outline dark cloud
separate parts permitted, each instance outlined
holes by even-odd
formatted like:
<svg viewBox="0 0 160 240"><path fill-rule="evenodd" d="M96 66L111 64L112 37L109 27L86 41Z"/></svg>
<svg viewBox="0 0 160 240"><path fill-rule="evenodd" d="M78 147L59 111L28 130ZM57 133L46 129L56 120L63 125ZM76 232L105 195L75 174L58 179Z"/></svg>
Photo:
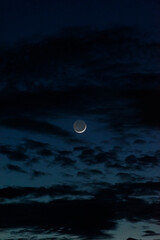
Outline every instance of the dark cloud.
<svg viewBox="0 0 160 240"><path fill-rule="evenodd" d="M31 196L34 197L49 196L55 198L60 197L62 198L67 195L74 196L78 196L76 197L82 196L86 194L89 195L89 193L84 191L78 190L78 188L74 185L61 184L57 184L50 187L11 187L1 188L0 191L0 198L5 200L6 199L17 199L23 197ZM38 177L39 175L39 171L37 171L38 173Z"/></svg>
<svg viewBox="0 0 160 240"><path fill-rule="evenodd" d="M10 160L17 161L26 161L28 157L26 153L25 154L25 149L21 147L18 146L14 148L12 146L8 145L1 145L0 148L0 154L6 155Z"/></svg>
<svg viewBox="0 0 160 240"><path fill-rule="evenodd" d="M84 185L85 189L92 188L92 190L85 191L77 185L70 185L62 184L54 185L50 187L12 187L4 188L0 189L0 197L4 199L12 199L17 198L28 195L36 197L44 196L48 195L55 198L59 197L63 198L64 196L69 195L76 197L77 199L81 196L85 196L87 195L93 198L102 200L110 198L113 201L121 201L122 199L126 202L128 198L138 197L151 196L156 196L160 191L160 182L155 182L151 181L145 182L129 182L123 183L109 184L103 181L98 182L95 181L88 184L90 185ZM36 175L41 175L41 172L37 171ZM91 171L87 169L85 171L90 173Z"/></svg>
<svg viewBox="0 0 160 240"><path fill-rule="evenodd" d="M75 166L77 161L76 160L74 154L73 156L74 152L73 151L65 150L56 150L52 153L54 157L53 157L54 159L49 161L49 162L50 167L52 165L59 165L63 167L73 167Z"/></svg>
<svg viewBox="0 0 160 240"><path fill-rule="evenodd" d="M76 161L67 156L63 155L64 154L60 154L56 156L55 157L52 163L53 164L57 164L62 166L63 167L71 167L75 165L76 163Z"/></svg>
<svg viewBox="0 0 160 240"><path fill-rule="evenodd" d="M124 93L127 97L128 99L132 99L133 105L132 103L132 108L134 109L138 109L136 111L136 126L139 127L155 128L159 128L159 118L158 109L159 97L159 93L157 87L152 86L151 88L147 88L143 86L143 88L131 90L129 90Z"/></svg>
<svg viewBox="0 0 160 240"><path fill-rule="evenodd" d="M156 89L147 90L142 92L142 89L138 90L123 89L110 88L103 86L84 86L86 87L79 86L60 90L56 90L31 92L9 94L1 96L1 101L4 103L1 110L2 116L10 116L10 114L14 112L15 117L21 114L21 118L16 120L21 123L19 129L23 130L22 121L26 126L24 115L35 116L40 116L44 118L44 116L55 117L59 117L63 113L67 114L71 113L95 115L95 114L99 117L99 121L104 124L109 124L114 130L119 131L130 128L149 127L153 126L158 128L158 116L156 110L159 96ZM4 120L1 120L1 125L7 126L11 127L17 123L9 123L17 119L8 119L5 124ZM61 129L56 129L56 135L67 135L66 131L62 133ZM42 128L51 128L51 135L53 130L53 126L42 126ZM101 104L106 102L107 106L102 109ZM152 96L150 102L148 102L148 96ZM32 118L27 120L31 121ZM153 116L151 120L150 116ZM152 121L152 124L148 123ZM43 122L37 124L45 123ZM143 96L143 99L140 97Z"/></svg>
<svg viewBox="0 0 160 240"><path fill-rule="evenodd" d="M84 169L82 170L77 172L77 176L87 178L88 179L94 176L94 177L97 176L95 177L100 176L102 175L103 176L104 175L102 171L97 169Z"/></svg>
<svg viewBox="0 0 160 240"><path fill-rule="evenodd" d="M5 87L1 95L0 100L3 104L0 109L2 115L7 117L14 113L14 116L21 115L22 119L26 116L48 116L57 117L64 112L68 114L72 113L96 115L100 116L102 122L109 123L112 128L118 131L132 127L139 127L143 121L147 125L158 126L157 106L159 93L155 88L159 81L159 75L155 73L158 59L160 54L158 45L156 49L152 42L148 43L142 32L130 27L115 27L101 31L82 28L74 28L68 29L58 36L47 38L39 42L33 43L25 43L1 53L1 57L2 65L1 74L5 80ZM56 126L42 126L42 127L54 129L57 135L69 135L66 131L62 133L62 129L55 129ZM148 73L148 69L153 68L152 74ZM13 124L1 122L2 124L11 126ZM141 91L144 85L146 90ZM152 57L152 65L149 63ZM20 125L19 129L25 127ZM104 107L102 109L102 102Z"/></svg>
<svg viewBox="0 0 160 240"><path fill-rule="evenodd" d="M141 139L136 139L134 142L134 144L145 144L147 142L145 140Z"/></svg>
<svg viewBox="0 0 160 240"><path fill-rule="evenodd" d="M61 155L68 155L72 154L72 151L64 150L60 150L57 152Z"/></svg>
<svg viewBox="0 0 160 240"><path fill-rule="evenodd" d="M115 147L114 149L107 151L109 152L103 152L102 150L102 152L95 155L95 160L97 163L102 162L103 162L107 165L106 166L110 165L111 161L113 164L117 159L117 150Z"/></svg>
<svg viewBox="0 0 160 240"><path fill-rule="evenodd" d="M70 28L64 29L61 35L54 37L49 37L38 42L34 43L25 43L8 50L1 53L1 59L2 63L1 76L8 77L14 74L15 78L16 79L8 78L8 84L11 90L11 86L15 88L15 85L23 85L23 87L31 89L39 87L53 87L52 79L56 79L56 82L60 81L60 84L66 85L65 84L69 74L71 78L77 77L77 83L81 77L76 74L72 76L71 68L74 67L83 71L87 69L86 77L90 79L92 78L97 81L99 76L102 82L107 75L111 76L114 72L117 73L126 74L126 68L131 71L135 71L138 67L139 62L136 53L140 56L149 58L150 52L142 34L131 27L116 27L99 31L92 30L88 28L74 28ZM38 83L32 80L37 78L46 79L46 83L40 79ZM136 60L134 61L128 58L130 56ZM23 84L19 81L24 77ZM148 50L146 54L142 49ZM128 65L124 60L128 59ZM117 59L116 63L113 59ZM154 48L151 45L150 48ZM154 57L156 59L156 53Z"/></svg>
<svg viewBox="0 0 160 240"><path fill-rule="evenodd" d="M157 233L151 230L150 230L143 231L146 233L142 236L144 237L149 236L160 236L160 233Z"/></svg>
<svg viewBox="0 0 160 240"><path fill-rule="evenodd" d="M78 151L87 150L87 147L81 146L77 147L74 147L74 151Z"/></svg>
<svg viewBox="0 0 160 240"><path fill-rule="evenodd" d="M32 92L27 91L21 92L17 91L10 93L3 91L0 97L0 100L4 103L0 108L3 119L5 115L7 118L11 116L11 112L16 117L26 118L26 115L32 118L35 116L39 116L43 119L47 117L57 118L60 114L69 113L82 113L86 112L88 104L86 105L89 96L87 95L89 92L96 92L96 89L92 87L77 86L64 89L53 89L51 88L46 90L44 89L36 89L36 91L30 91ZM93 99L93 94L92 97ZM82 107L79 106L84 106Z"/></svg>
<svg viewBox="0 0 160 240"><path fill-rule="evenodd" d="M1 125L5 127L11 128L19 130L27 131L44 134L53 135L66 138L67 137L71 137L71 134L65 130L64 130L57 126L50 123L36 120L24 118L15 118L11 119L6 119L1 121Z"/></svg>
<svg viewBox="0 0 160 240"><path fill-rule="evenodd" d="M28 166L33 164L38 163L41 157L49 157L53 155L53 153L51 149L52 149L52 146L50 144L38 141L37 141L30 139L24 139L23 143L19 145L22 146L26 149L26 151L30 153L30 158L27 162L27 164Z"/></svg>
<svg viewBox="0 0 160 240"><path fill-rule="evenodd" d="M159 86L157 85L160 78L160 74L158 73L148 73L134 72L136 73L129 74L125 76L122 77L126 78L130 83L130 84L134 84L139 85L139 87L146 85L148 87L155 87Z"/></svg>
<svg viewBox="0 0 160 240"><path fill-rule="evenodd" d="M80 234L80 236L84 236L88 239L94 239L103 234L103 230L105 229L107 235L107 230L115 230L117 225L116 224L117 220L126 219L129 221L135 222L153 219L157 221L159 220L159 210L160 206L158 202L154 202L150 203L138 197L143 196L141 195L156 194L157 196L157 191L160 191L160 182L128 183L125 184L121 183L113 185L109 184L104 187L104 183L100 183L101 189L94 189L94 194L83 190L79 190L75 185L55 185L51 187L9 187L0 189L0 198L3 200L9 199L11 200L23 198L23 202L6 204L0 205L1 217L0 222L0 226L4 225L10 227L15 226L27 226L29 220L31 226L46 226L47 228L58 229L63 227L63 233ZM25 200L32 197L37 198L45 196L49 196L53 198L61 198L61 200L56 200L46 203L41 203L29 201L26 205ZM77 197L77 200L66 200L65 196ZM78 199L86 194L91 197L86 200ZM153 234L153 232L145 230L145 234Z"/></svg>
<svg viewBox="0 0 160 240"><path fill-rule="evenodd" d="M94 175L103 175L103 172L97 169L90 169L90 171L89 172Z"/></svg>
<svg viewBox="0 0 160 240"><path fill-rule="evenodd" d="M117 172L117 176L120 178L121 181L134 182L144 181L145 179L145 178L136 174L132 173L133 174L129 173L120 172L118 174Z"/></svg>
<svg viewBox="0 0 160 240"><path fill-rule="evenodd" d="M0 219L0 226L4 225L10 227L14 224L17 226L27 226L27 222L29 221L31 226L35 226L42 227L48 230L52 229L57 230L61 229L60 232L64 234L72 234L82 236L88 239L98 238L98 236L111 237L109 233L105 235L102 231L103 229L108 230L112 230L116 228L116 224L114 220L114 214L112 210L111 211L112 205L110 202L107 207L103 202L99 203L94 201L89 201L85 200L75 201L58 200L47 204L42 203L30 204L12 204L0 205L1 215L4 220ZM12 219L15 215L14 220Z"/></svg>
<svg viewBox="0 0 160 240"><path fill-rule="evenodd" d="M78 171L77 174L78 177L82 177L88 179L90 178L90 174L89 176L88 171Z"/></svg>
<svg viewBox="0 0 160 240"><path fill-rule="evenodd" d="M105 200L109 199L113 201L114 202L128 201L129 199L134 198L135 200L139 199L144 201L144 196L147 204L147 198L151 200L150 196L151 198L152 196L152 201L154 204L154 200L158 203L156 199L160 191L160 182L146 181L142 182L136 181L138 182L132 181L125 181L125 184L123 181L115 184L114 185L110 184L106 185L106 183L102 182L91 184L89 185L93 187L92 191L93 197L96 199Z"/></svg>
<svg viewBox="0 0 160 240"><path fill-rule="evenodd" d="M47 156L52 156L53 154L51 150L47 149L43 149L38 152L39 155L45 157L43 156L49 157Z"/></svg>
<svg viewBox="0 0 160 240"><path fill-rule="evenodd" d="M25 163L27 166L31 166L35 164L39 163L40 159L41 158L36 157L32 157Z"/></svg>
<svg viewBox="0 0 160 240"><path fill-rule="evenodd" d="M36 170L32 170L31 178L33 179L45 176L50 175L50 174L42 171Z"/></svg>
<svg viewBox="0 0 160 240"><path fill-rule="evenodd" d="M100 199L94 200L55 200L51 202L47 203L41 203L35 202L16 204L6 204L0 205L1 217L0 222L0 226L12 227L16 225L17 227L28 226L28 220L31 226L37 226L40 228L44 228L53 231L53 230L58 230L63 228L63 234L69 233L72 234L77 234L86 238L87 239L96 239L101 236L105 237L110 239L108 231L111 230L116 230L117 224L116 225L117 220L124 219L135 222L153 219L158 220L159 218L157 211L160 207L159 204L148 204L144 201L139 199L128 198L128 200L120 202L116 200L111 199L101 200ZM106 236L104 235L103 230L106 232ZM127 239L133 239L132 237Z"/></svg>
<svg viewBox="0 0 160 240"><path fill-rule="evenodd" d="M141 157L137 157L134 155L131 155L127 156L125 160L126 166L129 169L134 169L141 170L145 168L146 167L154 167L159 165L160 161L158 156L155 156L145 155Z"/></svg>
<svg viewBox="0 0 160 240"><path fill-rule="evenodd" d="M130 238L127 238L127 240L137 240L139 239L132 238L128 237Z"/></svg>
<svg viewBox="0 0 160 240"><path fill-rule="evenodd" d="M118 191L117 193L124 197L131 196L135 197L136 196L142 197L145 196L149 196L153 195L156 196L160 190L160 182L146 181L148 182L128 182L124 184L125 183L118 183L115 185L115 189L119 190Z"/></svg>
<svg viewBox="0 0 160 240"><path fill-rule="evenodd" d="M94 149L89 147L85 149L80 151L79 158L82 161L88 164L88 165L99 164L103 164L103 163L107 166L111 166L117 159L117 155L118 149L116 148L113 149L108 151L104 151L100 148L96 148L96 146Z"/></svg>
<svg viewBox="0 0 160 240"><path fill-rule="evenodd" d="M7 164L6 167L7 169L14 172L25 173L27 172L20 167L16 165L11 164Z"/></svg>
<svg viewBox="0 0 160 240"><path fill-rule="evenodd" d="M72 174L66 173L64 171L63 176L67 178L72 178L74 176Z"/></svg>
<svg viewBox="0 0 160 240"><path fill-rule="evenodd" d="M88 164L92 164L94 161L94 156L95 152L94 149L89 148L82 150L79 154L79 159L84 162Z"/></svg>
<svg viewBox="0 0 160 240"><path fill-rule="evenodd" d="M87 147L78 149L78 158L84 163L90 166L97 164L104 164L104 165L107 169L109 168L113 168L119 170L123 170L127 171L132 170L143 170L150 167L153 168L157 166L159 166L160 162L159 152L157 151L151 155L145 154L138 156L137 156L133 154L127 156L124 160L119 158L119 156L123 151L121 147L115 146L114 148L108 151L105 151L100 148L93 148Z"/></svg>
<svg viewBox="0 0 160 240"><path fill-rule="evenodd" d="M50 147L51 146L47 143L45 143L38 141L37 141L30 139L24 139L24 147L28 148L26 149L37 150L42 149Z"/></svg>

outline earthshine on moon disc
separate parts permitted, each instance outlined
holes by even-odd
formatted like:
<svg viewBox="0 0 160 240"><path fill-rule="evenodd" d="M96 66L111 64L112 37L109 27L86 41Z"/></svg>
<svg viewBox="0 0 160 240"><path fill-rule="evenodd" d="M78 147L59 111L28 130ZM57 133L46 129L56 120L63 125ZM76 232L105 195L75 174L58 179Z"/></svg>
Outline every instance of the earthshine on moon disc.
<svg viewBox="0 0 160 240"><path fill-rule="evenodd" d="M84 131L88 128L87 127L86 123L82 120L76 120L73 125L73 128L76 133L81 133L86 132Z"/></svg>

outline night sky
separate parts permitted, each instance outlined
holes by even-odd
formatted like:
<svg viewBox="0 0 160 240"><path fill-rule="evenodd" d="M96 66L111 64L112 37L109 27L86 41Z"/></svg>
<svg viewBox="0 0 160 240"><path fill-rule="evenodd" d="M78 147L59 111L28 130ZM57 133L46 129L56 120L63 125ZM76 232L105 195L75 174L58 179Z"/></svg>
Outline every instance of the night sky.
<svg viewBox="0 0 160 240"><path fill-rule="evenodd" d="M52 0L0 0L0 239L5 240L145 240L160 240L160 116L159 112L160 94L160 0L154 0ZM73 124L78 119L84 120L87 125L86 131L80 135L73 130Z"/></svg>

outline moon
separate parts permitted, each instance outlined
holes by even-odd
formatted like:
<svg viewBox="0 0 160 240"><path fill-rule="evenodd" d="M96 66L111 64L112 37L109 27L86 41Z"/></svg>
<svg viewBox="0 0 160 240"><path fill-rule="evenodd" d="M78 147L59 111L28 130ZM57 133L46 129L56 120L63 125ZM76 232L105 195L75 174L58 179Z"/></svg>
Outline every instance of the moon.
<svg viewBox="0 0 160 240"><path fill-rule="evenodd" d="M75 132L80 134L81 133L86 132L84 131L88 128L87 127L86 123L82 120L76 120L73 125L73 128Z"/></svg>

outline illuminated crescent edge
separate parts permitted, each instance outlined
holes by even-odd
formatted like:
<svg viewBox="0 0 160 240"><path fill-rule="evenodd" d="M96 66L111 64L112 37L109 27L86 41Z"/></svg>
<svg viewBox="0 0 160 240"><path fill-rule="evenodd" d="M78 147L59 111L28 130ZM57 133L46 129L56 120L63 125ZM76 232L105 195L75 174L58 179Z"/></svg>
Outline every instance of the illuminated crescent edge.
<svg viewBox="0 0 160 240"><path fill-rule="evenodd" d="M87 129L87 125L85 123L85 128L81 131L77 131L76 129L74 130L78 133L82 133Z"/></svg>

